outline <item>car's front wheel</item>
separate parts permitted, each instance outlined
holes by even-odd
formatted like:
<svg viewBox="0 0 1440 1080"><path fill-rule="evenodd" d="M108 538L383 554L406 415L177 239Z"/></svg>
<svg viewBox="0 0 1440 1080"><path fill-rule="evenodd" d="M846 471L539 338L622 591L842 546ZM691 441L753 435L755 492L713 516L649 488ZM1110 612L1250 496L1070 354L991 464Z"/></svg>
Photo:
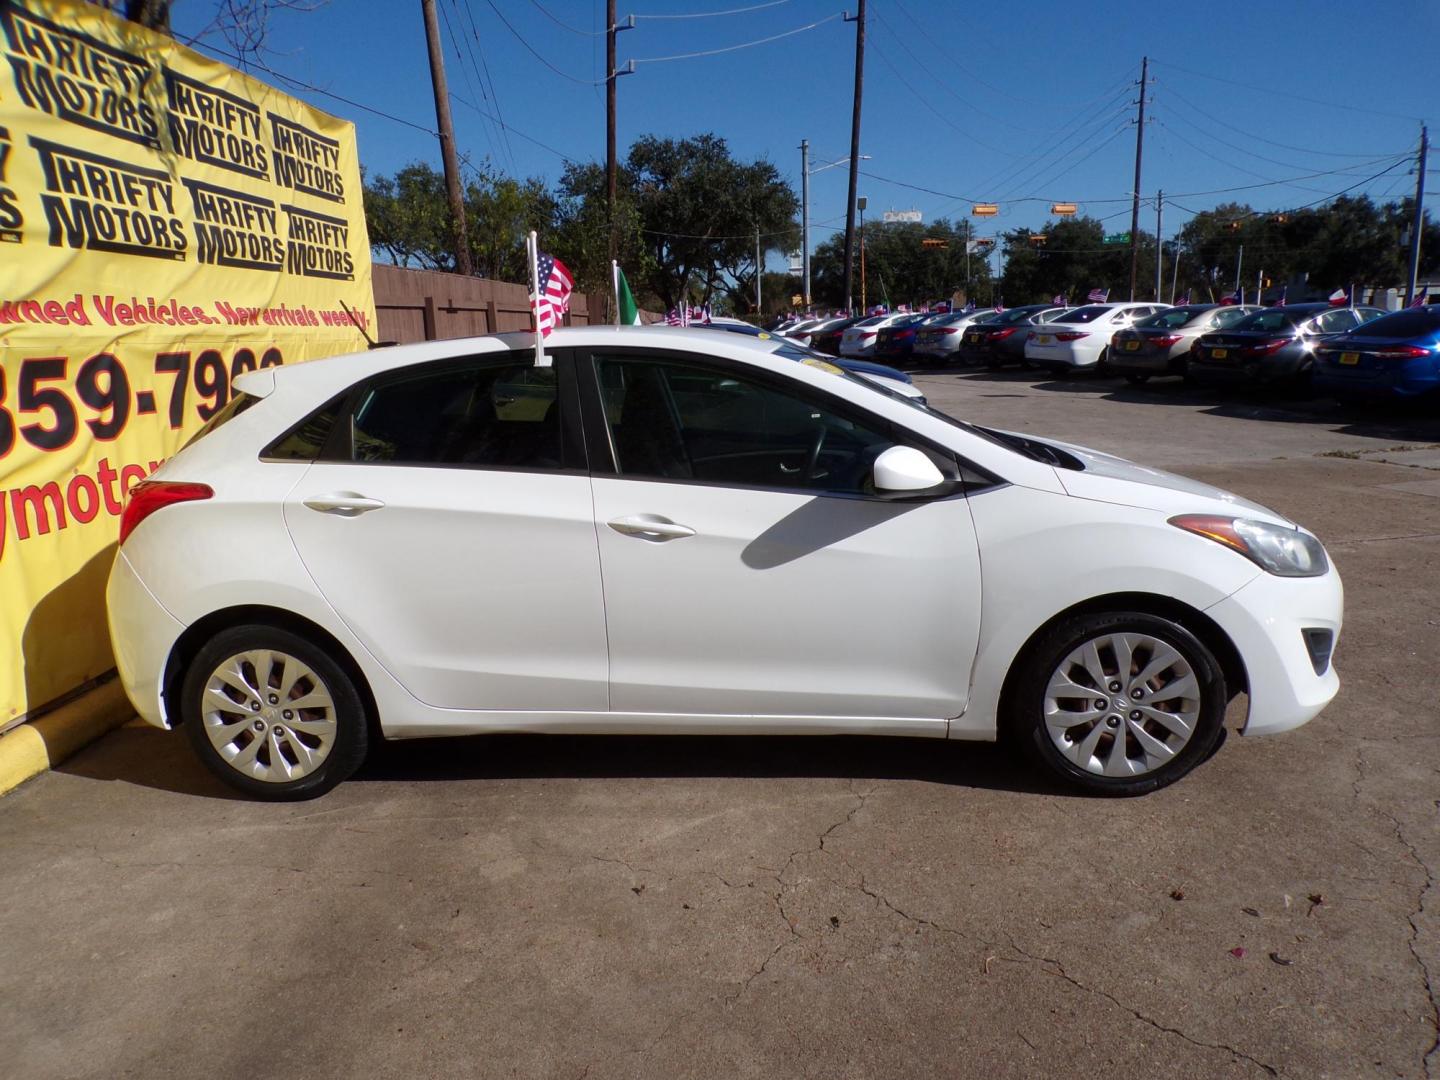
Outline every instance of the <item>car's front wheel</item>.
<svg viewBox="0 0 1440 1080"><path fill-rule="evenodd" d="M351 775L365 759L368 737L365 706L353 679L325 650L287 630L266 625L244 625L222 631L200 649L187 670L181 689L181 712L191 744L203 763L222 780L247 794L266 800L296 800L320 796Z"/></svg>
<svg viewBox="0 0 1440 1080"><path fill-rule="evenodd" d="M1019 661L1007 703L1009 727L1033 759L1066 782L1098 795L1135 795L1146 793L1174 782L1206 758L1221 735L1227 695L1224 675L1212 652L1188 629L1168 619L1137 612L1076 615L1062 620L1031 645Z"/></svg>

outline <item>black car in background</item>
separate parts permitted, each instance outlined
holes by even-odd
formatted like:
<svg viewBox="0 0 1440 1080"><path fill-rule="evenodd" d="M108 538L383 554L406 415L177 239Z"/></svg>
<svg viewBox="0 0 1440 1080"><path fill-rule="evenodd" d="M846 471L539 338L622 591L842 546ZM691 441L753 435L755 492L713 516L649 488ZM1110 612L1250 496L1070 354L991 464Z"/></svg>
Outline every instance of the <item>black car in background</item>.
<svg viewBox="0 0 1440 1080"><path fill-rule="evenodd" d="M928 314L916 313L899 320L895 323L878 331L874 351L874 358L892 364L909 358L912 354L917 328L930 317Z"/></svg>
<svg viewBox="0 0 1440 1080"><path fill-rule="evenodd" d="M1025 338L1032 327L1068 310L1064 307L1051 304L1033 304L1007 308L985 323L974 323L963 332L957 358L961 364L984 364L992 369L998 369L1011 362L1019 364L1023 361Z"/></svg>
<svg viewBox="0 0 1440 1080"><path fill-rule="evenodd" d="M809 344L811 348L833 357L838 356L841 338L845 330L861 321L863 316L835 320L819 328L810 337Z"/></svg>
<svg viewBox="0 0 1440 1080"><path fill-rule="evenodd" d="M1242 319L1227 329L1202 335L1189 357L1188 370L1191 380L1202 382L1273 384L1284 381L1307 382L1312 375L1316 345L1384 314L1380 308L1335 306L1325 303L1305 303L1263 309Z"/></svg>

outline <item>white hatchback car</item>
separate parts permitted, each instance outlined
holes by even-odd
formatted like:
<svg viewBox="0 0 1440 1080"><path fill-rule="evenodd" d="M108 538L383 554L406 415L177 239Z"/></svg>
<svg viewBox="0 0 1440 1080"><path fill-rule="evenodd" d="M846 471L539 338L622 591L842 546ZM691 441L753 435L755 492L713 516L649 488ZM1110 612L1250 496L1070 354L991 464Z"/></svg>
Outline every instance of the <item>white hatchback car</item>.
<svg viewBox="0 0 1440 1080"><path fill-rule="evenodd" d="M1024 355L1027 362L1045 368L1057 376L1078 370L1094 370L1104 362L1109 343L1115 333L1132 325L1137 320L1166 309L1170 306L1157 303L1117 302L1086 305L1057 316L1048 324L1029 333L1025 344Z"/></svg>
<svg viewBox="0 0 1440 1080"><path fill-rule="evenodd" d="M741 335L600 327L558 330L549 341L553 367L535 367L528 333L427 343L249 373L236 380L237 394L188 446L129 493L108 591L110 627L122 683L142 718L162 728L182 726L206 766L258 798L294 799L323 793L359 767L370 740L492 732L859 733L979 740L1011 736L1056 775L1094 793L1135 795L1175 781L1215 747L1229 698L1248 692L1247 733L1278 732L1307 722L1336 694L1330 658L1342 618L1342 585L1318 539L1278 514L1213 488L1080 448L973 426L885 392L824 363L800 363Z"/></svg>

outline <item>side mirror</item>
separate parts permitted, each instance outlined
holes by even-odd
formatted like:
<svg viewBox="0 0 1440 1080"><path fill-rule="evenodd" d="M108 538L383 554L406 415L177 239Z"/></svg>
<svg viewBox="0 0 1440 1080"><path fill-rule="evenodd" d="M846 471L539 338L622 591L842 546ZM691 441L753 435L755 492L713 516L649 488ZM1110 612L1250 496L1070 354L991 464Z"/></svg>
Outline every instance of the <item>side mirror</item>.
<svg viewBox="0 0 1440 1080"><path fill-rule="evenodd" d="M878 493L916 493L926 491L943 485L946 479L931 459L921 451L912 447L897 445L886 449L876 458L873 468L874 485Z"/></svg>

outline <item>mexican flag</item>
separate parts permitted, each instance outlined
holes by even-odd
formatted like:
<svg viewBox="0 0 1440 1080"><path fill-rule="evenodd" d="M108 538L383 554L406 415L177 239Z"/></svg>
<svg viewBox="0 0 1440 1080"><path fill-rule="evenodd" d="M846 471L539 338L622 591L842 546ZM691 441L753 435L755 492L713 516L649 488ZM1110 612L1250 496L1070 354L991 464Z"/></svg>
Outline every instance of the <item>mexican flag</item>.
<svg viewBox="0 0 1440 1080"><path fill-rule="evenodd" d="M616 317L617 325L639 325L641 321L638 306L622 270L618 267L618 263L612 262L612 266L616 301Z"/></svg>

